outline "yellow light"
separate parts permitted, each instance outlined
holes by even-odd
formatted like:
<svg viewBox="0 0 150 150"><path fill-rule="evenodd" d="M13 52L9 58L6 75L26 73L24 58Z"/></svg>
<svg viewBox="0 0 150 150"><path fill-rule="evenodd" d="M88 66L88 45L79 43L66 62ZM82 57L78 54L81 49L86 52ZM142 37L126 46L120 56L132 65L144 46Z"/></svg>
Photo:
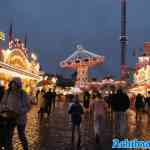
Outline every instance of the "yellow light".
<svg viewBox="0 0 150 150"><path fill-rule="evenodd" d="M55 78L54 76L51 80L53 84L56 84L57 80L56 76Z"/></svg>
<svg viewBox="0 0 150 150"><path fill-rule="evenodd" d="M5 60L7 60L11 52L11 50L9 49L5 50L3 52Z"/></svg>
<svg viewBox="0 0 150 150"><path fill-rule="evenodd" d="M4 85L4 81L2 79L0 82L0 85Z"/></svg>
<svg viewBox="0 0 150 150"><path fill-rule="evenodd" d="M5 52L6 54L10 54L11 52L10 48L9 50L8 48Z"/></svg>
<svg viewBox="0 0 150 150"><path fill-rule="evenodd" d="M37 60L37 58L36 54L32 53L31 56L31 57L33 60Z"/></svg>
<svg viewBox="0 0 150 150"><path fill-rule="evenodd" d="M48 76L46 76L45 75L44 80L47 80L48 78Z"/></svg>
<svg viewBox="0 0 150 150"><path fill-rule="evenodd" d="M0 40L4 41L5 39L5 33L4 32L0 32Z"/></svg>

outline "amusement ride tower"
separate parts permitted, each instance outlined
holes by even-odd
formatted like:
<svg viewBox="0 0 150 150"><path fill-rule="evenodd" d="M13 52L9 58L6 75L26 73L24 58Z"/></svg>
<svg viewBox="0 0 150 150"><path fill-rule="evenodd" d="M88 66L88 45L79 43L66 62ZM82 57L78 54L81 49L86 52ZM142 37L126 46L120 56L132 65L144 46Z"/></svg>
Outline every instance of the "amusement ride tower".
<svg viewBox="0 0 150 150"><path fill-rule="evenodd" d="M77 50L70 56L66 59L60 63L60 66L63 68L71 68L77 70L77 72L76 85L80 87L84 86L88 81L88 69L93 66L97 64L102 64L104 61L104 56L101 56L88 51L83 48L82 46L78 45L77 46Z"/></svg>
<svg viewBox="0 0 150 150"><path fill-rule="evenodd" d="M126 65L127 58L127 54L128 42L127 27L127 0L121 0L121 33L120 38L121 54L121 65L120 70L121 68L120 73L121 73L120 75L121 79L125 79L126 78L126 74L127 64Z"/></svg>

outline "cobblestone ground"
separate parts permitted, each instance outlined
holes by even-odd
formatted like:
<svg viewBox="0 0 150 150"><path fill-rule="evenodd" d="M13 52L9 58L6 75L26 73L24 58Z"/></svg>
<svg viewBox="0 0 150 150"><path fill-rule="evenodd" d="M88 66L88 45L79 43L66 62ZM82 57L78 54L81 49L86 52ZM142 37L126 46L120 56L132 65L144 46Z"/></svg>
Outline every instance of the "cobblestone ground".
<svg viewBox="0 0 150 150"><path fill-rule="evenodd" d="M66 105L63 103L59 103L56 107L55 111L51 114L51 116L49 120L46 119L40 124L38 120L37 111L38 111L36 107L33 107L32 111L28 114L28 121L27 128L26 133L27 131L27 137L29 142L30 150L70 150L72 149L71 138L71 122L69 121L69 117L67 113ZM89 125L88 121L84 120L82 125L81 128L81 150L90 150L99 149L99 145L95 146L94 138L93 133L93 128ZM14 149L17 150L22 150L22 148L19 140L17 135L17 131L15 131L14 140L13 138L14 144ZM103 141L105 140L103 137Z"/></svg>
<svg viewBox="0 0 150 150"><path fill-rule="evenodd" d="M68 116L66 107L64 103L59 103L56 107L55 111L52 113L50 119L48 120L45 118L41 124L38 121L37 113L37 109L35 106L31 111L28 116L27 135L29 143L30 149L31 150L72 150L71 139L71 124L69 120L69 116ZM96 145L94 141L93 130L91 126L85 119L81 127L81 132L82 137L81 142L81 150L109 150L111 149L112 135L112 121L108 119L105 124L105 129L104 129L102 134L101 135L101 145ZM141 119L138 121L135 120L135 111L129 109L128 114L128 127L127 131L129 140L134 138L148 140L150 139L150 125L148 120L148 116L145 112L141 114ZM17 133L16 133L13 140L14 140L14 150L22 150L20 142L18 139Z"/></svg>
<svg viewBox="0 0 150 150"><path fill-rule="evenodd" d="M135 139L146 140L150 140L150 115L149 117L148 113L144 112L141 113L137 120L136 119L136 112L133 110L129 110L128 113L128 137L129 139L133 139L137 138Z"/></svg>

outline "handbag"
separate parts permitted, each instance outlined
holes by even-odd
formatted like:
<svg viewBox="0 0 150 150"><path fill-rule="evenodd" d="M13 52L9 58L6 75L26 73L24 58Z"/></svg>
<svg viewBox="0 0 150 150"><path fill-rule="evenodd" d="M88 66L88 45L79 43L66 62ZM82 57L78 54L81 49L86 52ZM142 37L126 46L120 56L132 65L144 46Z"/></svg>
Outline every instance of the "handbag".
<svg viewBox="0 0 150 150"><path fill-rule="evenodd" d="M2 107L2 109L0 113L0 117L4 119L4 120L11 121L15 121L16 122L19 118L19 113L15 112L16 111L10 110L7 106L7 102L9 93L8 92L5 100L5 103Z"/></svg>
<svg viewBox="0 0 150 150"><path fill-rule="evenodd" d="M17 121L19 117L19 114L13 111L9 110L1 112L0 111L0 116L4 119L10 121Z"/></svg>

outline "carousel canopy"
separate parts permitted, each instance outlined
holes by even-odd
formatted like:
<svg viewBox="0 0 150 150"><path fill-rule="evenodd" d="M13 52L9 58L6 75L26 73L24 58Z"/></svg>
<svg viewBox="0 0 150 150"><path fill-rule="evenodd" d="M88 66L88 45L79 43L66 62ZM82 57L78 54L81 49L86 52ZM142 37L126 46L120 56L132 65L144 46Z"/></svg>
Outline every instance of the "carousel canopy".
<svg viewBox="0 0 150 150"><path fill-rule="evenodd" d="M65 60L60 63L61 68L62 67L75 68L79 66L85 65L86 66L92 66L98 64L102 64L104 61L104 56L101 56L88 51L81 46L79 45L77 45L77 50Z"/></svg>

